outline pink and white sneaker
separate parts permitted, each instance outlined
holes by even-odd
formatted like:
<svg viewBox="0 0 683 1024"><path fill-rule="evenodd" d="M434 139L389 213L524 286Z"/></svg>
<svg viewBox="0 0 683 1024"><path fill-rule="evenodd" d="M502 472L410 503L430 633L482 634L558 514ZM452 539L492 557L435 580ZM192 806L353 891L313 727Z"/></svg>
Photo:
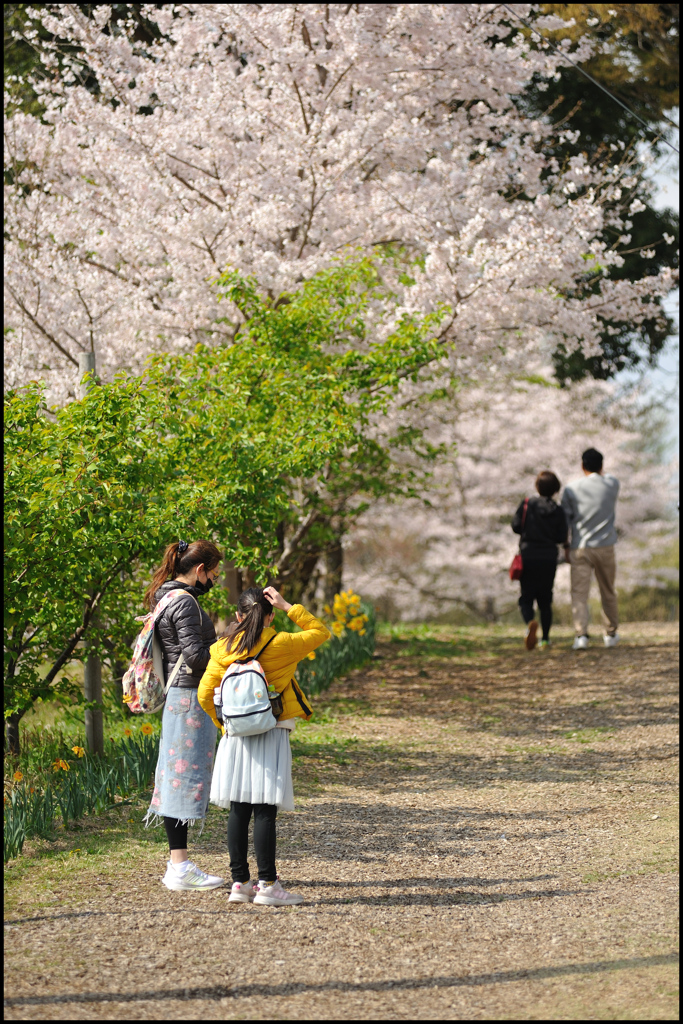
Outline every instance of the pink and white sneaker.
<svg viewBox="0 0 683 1024"><path fill-rule="evenodd" d="M257 891L257 887L250 881L241 883L239 882L233 882L228 902L232 902L249 903L253 901Z"/></svg>
<svg viewBox="0 0 683 1024"><path fill-rule="evenodd" d="M296 905L303 902L303 896L285 891L278 878L272 885L268 886L265 881L259 881L256 895L253 902L258 905L279 906Z"/></svg>

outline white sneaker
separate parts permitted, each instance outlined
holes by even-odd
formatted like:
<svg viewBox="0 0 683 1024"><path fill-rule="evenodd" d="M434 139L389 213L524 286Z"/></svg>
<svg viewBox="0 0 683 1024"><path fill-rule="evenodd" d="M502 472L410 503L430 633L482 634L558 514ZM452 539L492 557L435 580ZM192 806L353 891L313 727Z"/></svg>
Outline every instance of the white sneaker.
<svg viewBox="0 0 683 1024"><path fill-rule="evenodd" d="M244 883L234 882L227 902L232 902L249 903L253 901L258 889L251 881Z"/></svg>
<svg viewBox="0 0 683 1024"><path fill-rule="evenodd" d="M604 645L609 648L614 647L618 644L620 638L618 632L613 635L604 635Z"/></svg>
<svg viewBox="0 0 683 1024"><path fill-rule="evenodd" d="M572 647L573 650L584 650L588 648L588 636L586 635L575 637Z"/></svg>
<svg viewBox="0 0 683 1024"><path fill-rule="evenodd" d="M193 862L188 860L178 865L168 861L166 874L162 879L163 884L170 890L179 891L193 891L209 890L225 884L225 880L221 877L208 874L200 870Z"/></svg>
<svg viewBox="0 0 683 1024"><path fill-rule="evenodd" d="M287 892L283 888L278 878L273 885L269 886L263 881L259 881L258 886L258 891L254 899L254 904L274 906L282 906L299 904L303 902L303 896Z"/></svg>

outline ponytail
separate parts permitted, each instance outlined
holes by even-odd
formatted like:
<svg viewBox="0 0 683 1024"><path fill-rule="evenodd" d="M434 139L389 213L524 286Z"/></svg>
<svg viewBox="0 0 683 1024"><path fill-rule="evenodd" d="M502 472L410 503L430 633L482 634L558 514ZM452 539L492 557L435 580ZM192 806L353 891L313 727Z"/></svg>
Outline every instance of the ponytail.
<svg viewBox="0 0 683 1024"><path fill-rule="evenodd" d="M162 563L154 574L151 582L144 595L144 604L148 609L153 608L156 603L155 596L157 591L169 578L174 579L189 572L194 566L203 564L206 570L213 570L222 559L222 554L212 542L204 540L193 541L189 544L182 540L170 544L166 549Z"/></svg>
<svg viewBox="0 0 683 1024"><path fill-rule="evenodd" d="M263 631L266 617L272 613L273 606L264 595L262 587L252 587L243 592L238 599L237 610L243 616L242 621L231 624L221 638L225 640L231 653L236 654L246 653L257 644Z"/></svg>

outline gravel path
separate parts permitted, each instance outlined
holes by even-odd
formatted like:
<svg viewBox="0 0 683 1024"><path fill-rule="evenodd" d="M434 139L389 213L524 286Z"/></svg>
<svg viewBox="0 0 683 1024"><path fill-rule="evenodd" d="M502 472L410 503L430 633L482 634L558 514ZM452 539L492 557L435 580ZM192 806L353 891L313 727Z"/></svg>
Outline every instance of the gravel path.
<svg viewBox="0 0 683 1024"><path fill-rule="evenodd" d="M163 836L142 831L126 807L65 836L55 847L37 844L7 872L5 1015L10 1020L398 1019L677 1019L677 627L651 623L625 626L620 648L569 652L565 635L550 652L524 652L510 632L489 643L473 630L436 629L421 639L379 645L380 658L338 683L317 703L319 721L295 732L295 786L299 809L279 820L279 869L285 885L306 895L302 907L276 909L228 904L224 889L202 894L169 893L158 883L164 864ZM192 851L202 867L228 875L223 812L214 811Z"/></svg>

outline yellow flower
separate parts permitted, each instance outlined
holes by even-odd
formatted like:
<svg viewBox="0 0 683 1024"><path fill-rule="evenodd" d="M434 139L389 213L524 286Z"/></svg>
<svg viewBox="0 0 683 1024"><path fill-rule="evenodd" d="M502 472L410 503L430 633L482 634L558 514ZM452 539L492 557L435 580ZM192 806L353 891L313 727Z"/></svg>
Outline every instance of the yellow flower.
<svg viewBox="0 0 683 1024"><path fill-rule="evenodd" d="M329 604L325 604L327 605L324 605L323 610L325 614L330 615L332 614L332 610Z"/></svg>
<svg viewBox="0 0 683 1024"><path fill-rule="evenodd" d="M152 726L148 723L144 723L141 728L141 732L145 735L151 735L154 731Z"/></svg>
<svg viewBox="0 0 683 1024"><path fill-rule="evenodd" d="M124 727L124 734L127 738L128 737L132 736L132 731L130 728L126 727L125 729Z"/></svg>
<svg viewBox="0 0 683 1024"><path fill-rule="evenodd" d="M23 778L23 773L19 771L15 771L13 778L14 781L17 782L21 781Z"/></svg>
<svg viewBox="0 0 683 1024"><path fill-rule="evenodd" d="M309 660L315 660L316 656L315 652L313 651L312 651L307 656Z"/></svg>
<svg viewBox="0 0 683 1024"><path fill-rule="evenodd" d="M332 625L332 630L335 636L340 637L344 630L344 624L340 622L334 622Z"/></svg>
<svg viewBox="0 0 683 1024"><path fill-rule="evenodd" d="M363 636L366 634L366 630L365 629L361 629L359 632L359 635Z"/></svg>
<svg viewBox="0 0 683 1024"><path fill-rule="evenodd" d="M75 754L80 758L85 756L85 749L77 745L71 748L74 754Z"/></svg>
<svg viewBox="0 0 683 1024"><path fill-rule="evenodd" d="M56 759L52 766L54 771L59 771L60 769L65 771L69 771L69 766L67 762L63 759Z"/></svg>

